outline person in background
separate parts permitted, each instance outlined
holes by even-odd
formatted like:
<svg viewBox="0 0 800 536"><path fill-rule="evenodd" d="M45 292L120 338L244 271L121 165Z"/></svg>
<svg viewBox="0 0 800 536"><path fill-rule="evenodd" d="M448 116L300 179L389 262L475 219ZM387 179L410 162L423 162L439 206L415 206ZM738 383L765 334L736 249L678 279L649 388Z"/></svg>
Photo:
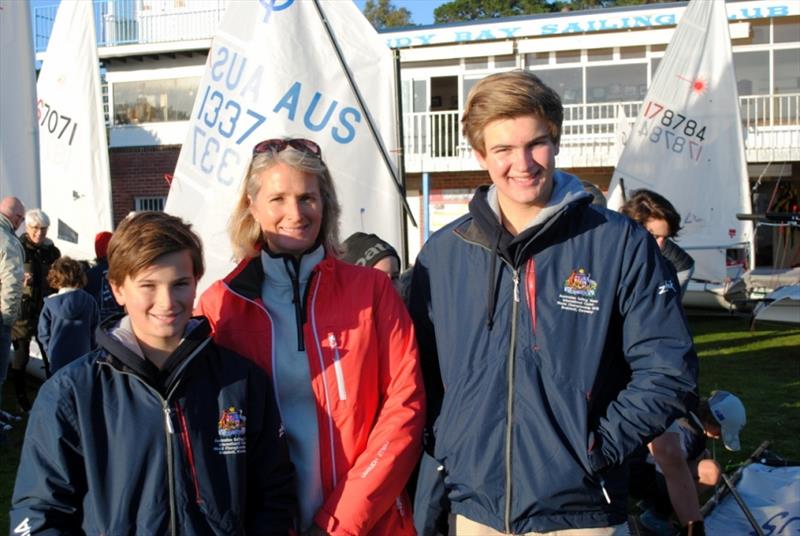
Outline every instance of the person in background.
<svg viewBox="0 0 800 536"><path fill-rule="evenodd" d="M383 272L339 261L338 221L340 209L333 181L317 142L298 138L274 138L256 144L229 227L239 265L224 279L216 282L202 295L197 309L209 318L216 342L243 354L268 372L274 384L292 458L298 474L297 491L299 510L296 528L304 535L414 535L410 501L403 488L419 456L425 405L414 330L402 300Z"/></svg>
<svg viewBox="0 0 800 536"><path fill-rule="evenodd" d="M107 278L108 269L107 252L108 244L112 237L112 232L105 231L97 234L95 238L95 247L96 257L94 265L87 272L87 283L85 289L95 300L99 309L101 323L111 316L124 313L123 308L117 303L115 299Z"/></svg>
<svg viewBox="0 0 800 536"><path fill-rule="evenodd" d="M462 120L464 133L492 185L479 187L469 205L469 212L439 230L425 243L415 263L408 305L417 331L429 408L425 448L415 500L415 519L419 533L433 535L449 504L451 534L487 535L559 532L586 535L627 535L627 457L687 411L687 402L696 385L697 358L676 289L659 292L659 286L670 277L655 244L641 226L612 211L590 206L591 199L576 177L555 169L564 112L558 94L531 72L517 70L487 76L471 88Z"/></svg>
<svg viewBox="0 0 800 536"><path fill-rule="evenodd" d="M42 344L49 359L51 375L64 366L95 348L94 334L99 322L99 314L97 305L91 295L82 290L86 282L86 275L79 262L67 257L61 257L53 263L47 277L48 285L57 290L57 294L45 298L38 325L38 341Z"/></svg>
<svg viewBox="0 0 800 536"><path fill-rule="evenodd" d="M594 184L586 180L580 180L581 184L586 192L592 195L592 205L601 206L599 207L606 208L607 206L607 202L605 197L600 189Z"/></svg>
<svg viewBox="0 0 800 536"><path fill-rule="evenodd" d="M694 271L695 263L692 257L676 244L673 240L681 229L681 218L674 206L664 197L652 190L641 189L634 192L623 205L619 211L642 225L655 239L664 257L674 272L681 291L682 296L685 292L689 281Z"/></svg>
<svg viewBox="0 0 800 536"><path fill-rule="evenodd" d="M162 212L143 212L122 222L109 245L109 280L118 302L126 307L127 316L110 319L97 333L98 349L63 368L42 385L30 415L11 504L10 527L15 534L162 534L288 535L294 506L293 472L269 380L259 368L242 357L214 344L206 318L191 316L197 282L204 272L201 241L182 220Z"/></svg>
<svg viewBox="0 0 800 536"><path fill-rule="evenodd" d="M47 275L53 262L61 256L60 251L47 236L50 223L49 217L41 209L30 209L25 214L26 231L20 238L25 253L21 313L12 330L12 338L14 353L10 374L16 392L19 409L23 412L29 412L31 405L27 393L27 376L26 369L30 356L30 342L37 334L39 315L43 306L44 298L55 291L47 284ZM46 372L48 368L46 352L42 349Z"/></svg>
<svg viewBox="0 0 800 536"><path fill-rule="evenodd" d="M396 251L390 244L374 234L369 234L361 232L356 232L347 238L342 244L343 252L340 259L350 264L372 267L386 273L396 287L400 274L401 261Z"/></svg>
<svg viewBox="0 0 800 536"><path fill-rule="evenodd" d="M15 233L24 220L25 208L21 201L15 197L8 196L0 200L0 404L2 403L2 389L8 372L11 355L11 332L20 312L22 296L22 290L24 251ZM12 428L12 424L21 421L21 416L3 410L0 405L0 444L4 438L4 434Z"/></svg>
<svg viewBox="0 0 800 536"><path fill-rule="evenodd" d="M675 421L665 432L648 445L649 455L634 455L630 461L630 487L632 497L644 500L648 508L639 516L640 522L650 531L660 536L672 535L676 532L669 520L673 510L681 526L702 519L698 495L718 484L722 471L720 465L710 457L706 444L706 438L721 439L726 449L737 452L740 448L739 433L746 423L746 414L744 406L740 399L728 391L712 391L710 398L701 398L696 410Z"/></svg>

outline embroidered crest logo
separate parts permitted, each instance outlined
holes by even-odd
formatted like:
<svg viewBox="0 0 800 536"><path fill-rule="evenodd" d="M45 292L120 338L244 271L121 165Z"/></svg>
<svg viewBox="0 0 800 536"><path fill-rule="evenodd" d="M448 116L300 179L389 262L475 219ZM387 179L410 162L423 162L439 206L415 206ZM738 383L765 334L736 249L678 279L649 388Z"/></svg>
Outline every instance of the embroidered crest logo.
<svg viewBox="0 0 800 536"><path fill-rule="evenodd" d="M570 295L593 298L597 287L597 283L591 279L589 275L584 268L580 268L573 271L569 277L564 282L564 292Z"/></svg>
<svg viewBox="0 0 800 536"><path fill-rule="evenodd" d="M246 418L241 410L236 410L232 405L231 407L223 411L218 423L219 431L219 435L222 437L235 437L244 435L246 432Z"/></svg>
<svg viewBox="0 0 800 536"><path fill-rule="evenodd" d="M223 455L227 455L242 454L246 452L246 417L242 410L238 410L231 405L229 408L222 411L218 424L218 431L219 437L214 440L214 451Z"/></svg>

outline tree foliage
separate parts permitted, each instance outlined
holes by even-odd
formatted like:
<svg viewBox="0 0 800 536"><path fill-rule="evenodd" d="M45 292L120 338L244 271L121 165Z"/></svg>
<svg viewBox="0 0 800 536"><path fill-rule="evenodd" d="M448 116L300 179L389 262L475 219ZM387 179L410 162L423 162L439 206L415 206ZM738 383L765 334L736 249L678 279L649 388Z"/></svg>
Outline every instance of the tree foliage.
<svg viewBox="0 0 800 536"><path fill-rule="evenodd" d="M393 4L391 0L367 0L362 13L373 26L377 30L395 27L399 27L412 25L411 12L405 8L398 8Z"/></svg>
<svg viewBox="0 0 800 536"><path fill-rule="evenodd" d="M562 11L573 11L611 7L673 2L679 0L452 0L441 5L434 10L434 23L443 23L468 21Z"/></svg>
<svg viewBox="0 0 800 536"><path fill-rule="evenodd" d="M453 0L437 7L434 11L434 23L442 23L488 19L538 13L545 13L557 10L556 5L550 3L546 0Z"/></svg>

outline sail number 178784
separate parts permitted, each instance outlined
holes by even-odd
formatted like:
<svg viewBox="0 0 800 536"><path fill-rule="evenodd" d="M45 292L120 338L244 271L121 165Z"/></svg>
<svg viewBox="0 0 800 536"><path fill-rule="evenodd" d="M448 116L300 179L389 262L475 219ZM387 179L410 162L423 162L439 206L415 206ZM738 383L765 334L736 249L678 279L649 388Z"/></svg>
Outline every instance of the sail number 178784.
<svg viewBox="0 0 800 536"><path fill-rule="evenodd" d="M668 151L679 154L685 154L692 160L698 161L702 152L706 131L706 126L700 124L695 120L683 114L674 111L662 105L652 101L646 101L644 112L645 120L637 133L642 136L647 136L650 142L661 145Z"/></svg>

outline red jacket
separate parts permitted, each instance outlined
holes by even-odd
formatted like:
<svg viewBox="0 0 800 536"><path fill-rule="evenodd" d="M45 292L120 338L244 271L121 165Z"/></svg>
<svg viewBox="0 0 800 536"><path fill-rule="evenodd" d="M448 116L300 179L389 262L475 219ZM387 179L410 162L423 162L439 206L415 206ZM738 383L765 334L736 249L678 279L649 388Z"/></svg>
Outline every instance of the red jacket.
<svg viewBox="0 0 800 536"><path fill-rule="evenodd" d="M424 392L414 331L404 304L386 276L375 269L355 266L327 257L314 268L308 287L303 333L312 379L312 390L317 401L321 467L324 502L314 521L331 535L415 535L409 499L403 489L421 451L421 436L425 418ZM225 279L213 284L201 297L197 310L209 319L217 343L251 359L265 369L273 379L272 321L261 299L263 269L259 256L241 262Z"/></svg>

